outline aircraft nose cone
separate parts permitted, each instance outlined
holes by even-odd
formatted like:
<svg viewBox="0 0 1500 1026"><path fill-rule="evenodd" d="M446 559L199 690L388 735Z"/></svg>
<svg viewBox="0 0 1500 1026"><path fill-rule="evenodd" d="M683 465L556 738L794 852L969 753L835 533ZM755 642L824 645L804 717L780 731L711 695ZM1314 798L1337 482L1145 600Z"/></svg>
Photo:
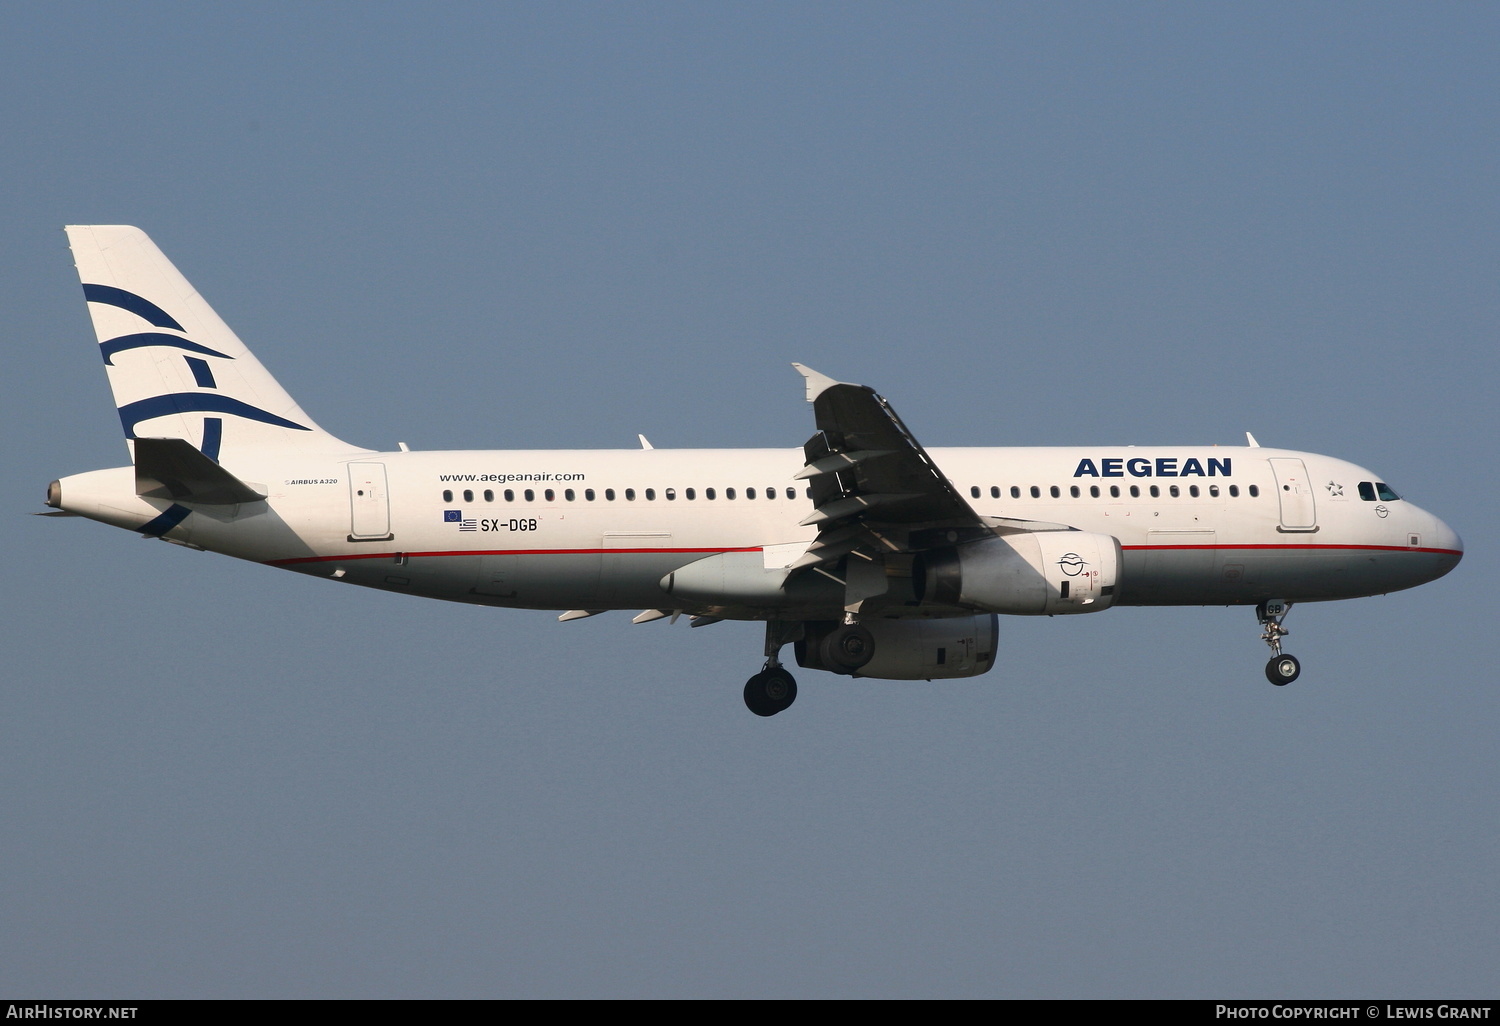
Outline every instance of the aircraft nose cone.
<svg viewBox="0 0 1500 1026"><path fill-rule="evenodd" d="M1463 557L1464 547L1461 538L1444 522L1434 516L1434 525L1431 534L1433 540L1432 547L1438 551L1439 559L1437 576L1445 575L1457 566Z"/></svg>

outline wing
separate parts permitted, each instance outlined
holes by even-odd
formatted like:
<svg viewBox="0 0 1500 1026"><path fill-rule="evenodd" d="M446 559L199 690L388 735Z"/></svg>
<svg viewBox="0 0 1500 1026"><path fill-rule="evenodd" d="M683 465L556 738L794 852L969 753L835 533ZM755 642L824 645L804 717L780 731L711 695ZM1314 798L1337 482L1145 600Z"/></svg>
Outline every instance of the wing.
<svg viewBox="0 0 1500 1026"><path fill-rule="evenodd" d="M1068 530L1065 525L984 517L978 514L958 492L884 398L867 386L839 382L800 364L792 364L806 379L808 401L814 404L816 432L804 445L805 467L797 476L809 482L815 510L802 524L819 526L819 534L803 556L791 565L789 577L810 570L832 578L845 586L847 611L866 609L865 604L915 599L909 586L892 587L898 579L910 580L914 559L927 549L945 547L994 535L1043 530Z"/></svg>

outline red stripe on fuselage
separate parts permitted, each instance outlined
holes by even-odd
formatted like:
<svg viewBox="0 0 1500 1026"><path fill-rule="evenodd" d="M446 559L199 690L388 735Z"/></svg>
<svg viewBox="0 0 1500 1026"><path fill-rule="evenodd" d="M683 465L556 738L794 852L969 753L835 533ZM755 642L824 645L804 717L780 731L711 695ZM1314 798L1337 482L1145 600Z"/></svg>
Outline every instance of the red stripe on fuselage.
<svg viewBox="0 0 1500 1026"><path fill-rule="evenodd" d="M522 555L591 555L614 554L715 554L725 552L754 552L763 550L761 546L725 548L720 547L700 548L607 548L561 549L483 550L470 550L415 552L389 551L369 553L362 552L338 555L299 557L263 561L266 565L283 566L324 562L369 559L392 558L399 555L409 558Z"/></svg>
<svg viewBox="0 0 1500 1026"><path fill-rule="evenodd" d="M468 550L413 552L392 551L351 553L339 555L297 557L264 561L267 566L287 566L325 562L388 558L400 555L409 558L522 555L678 554L714 554L724 552L748 552L763 551L761 546L744 547L662 548L596 548L560 549ZM1227 551L1278 550L1327 550L1424 553L1429 554L1462 555L1462 551L1439 548L1346 544L1327 544L1265 543L1267 544L1181 545L1121 545L1124 551L1222 550Z"/></svg>
<svg viewBox="0 0 1500 1026"><path fill-rule="evenodd" d="M1268 543L1264 544L1148 545L1121 545L1124 551L1177 550L1345 550L1383 552L1406 552L1455 555L1462 555L1462 551L1430 547L1391 546L1360 544L1325 544Z"/></svg>

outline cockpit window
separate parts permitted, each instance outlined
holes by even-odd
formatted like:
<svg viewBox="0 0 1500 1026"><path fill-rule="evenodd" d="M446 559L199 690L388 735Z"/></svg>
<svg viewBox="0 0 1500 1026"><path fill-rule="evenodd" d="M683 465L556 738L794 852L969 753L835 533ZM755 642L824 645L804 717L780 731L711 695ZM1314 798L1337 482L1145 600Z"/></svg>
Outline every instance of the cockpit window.
<svg viewBox="0 0 1500 1026"><path fill-rule="evenodd" d="M1385 483L1377 482L1359 482L1358 487L1360 498L1365 501L1376 501L1377 497L1381 501L1399 501L1400 497Z"/></svg>

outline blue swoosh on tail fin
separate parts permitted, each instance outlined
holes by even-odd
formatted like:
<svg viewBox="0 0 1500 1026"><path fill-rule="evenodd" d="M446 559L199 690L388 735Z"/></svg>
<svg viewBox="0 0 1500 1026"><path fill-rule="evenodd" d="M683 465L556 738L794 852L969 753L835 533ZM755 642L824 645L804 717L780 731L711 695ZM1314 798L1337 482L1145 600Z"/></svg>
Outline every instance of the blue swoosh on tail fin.
<svg viewBox="0 0 1500 1026"><path fill-rule="evenodd" d="M138 401L119 408L119 414L127 439L136 437L134 429L139 422L162 416L195 412L222 413L289 429L308 431L312 429L219 393L173 393Z"/></svg>
<svg viewBox="0 0 1500 1026"><path fill-rule="evenodd" d="M179 331L185 331L178 322L158 306L142 297L126 290L111 286L85 283L82 287L87 301L118 307L133 313L156 326L169 328Z"/></svg>
<svg viewBox="0 0 1500 1026"><path fill-rule="evenodd" d="M112 356L119 352L150 346L168 346L205 355L230 359L234 358L188 339L160 332L143 332L120 336L100 343L100 350L106 365L112 365Z"/></svg>

